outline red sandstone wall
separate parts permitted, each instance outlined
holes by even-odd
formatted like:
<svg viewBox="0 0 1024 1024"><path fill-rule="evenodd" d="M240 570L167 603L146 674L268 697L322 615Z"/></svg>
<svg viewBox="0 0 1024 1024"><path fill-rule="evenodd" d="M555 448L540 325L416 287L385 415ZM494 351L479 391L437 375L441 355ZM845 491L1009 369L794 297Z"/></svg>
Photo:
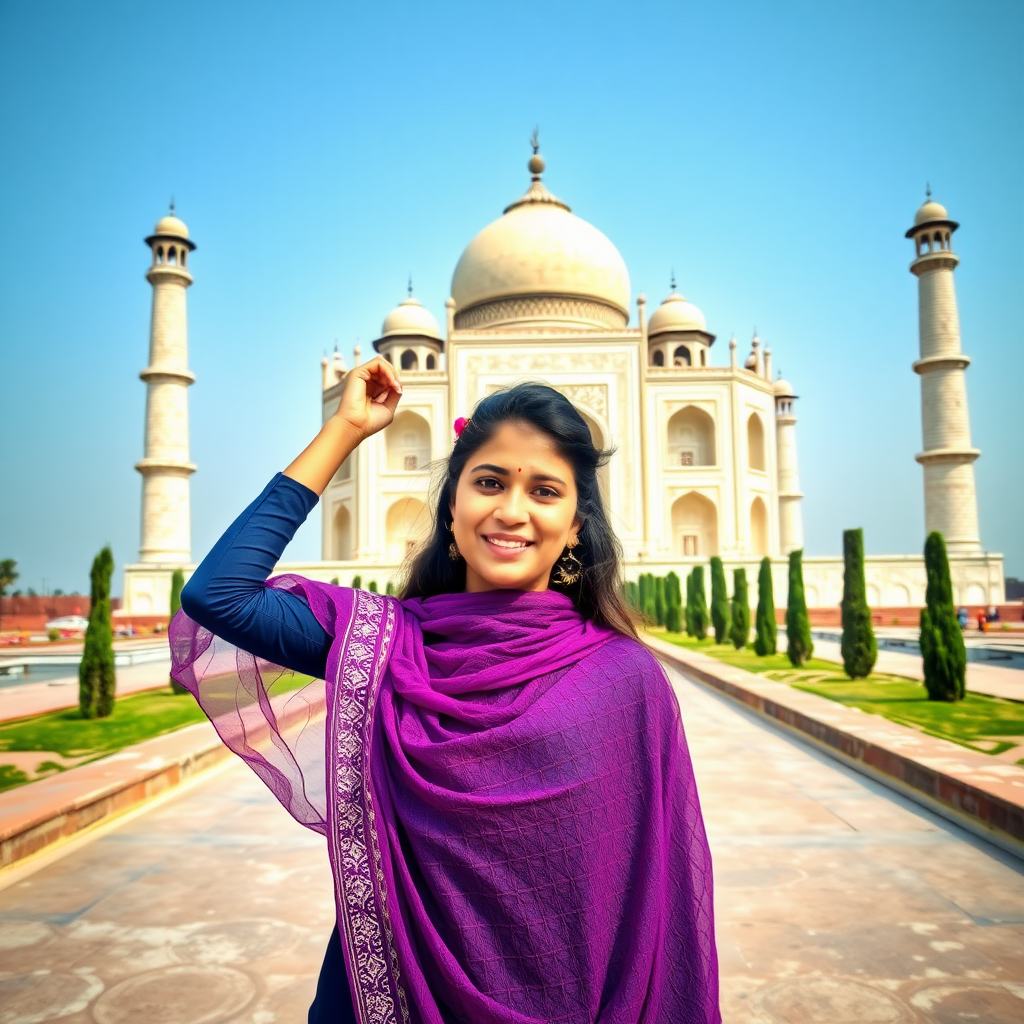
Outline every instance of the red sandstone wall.
<svg viewBox="0 0 1024 1024"><path fill-rule="evenodd" d="M4 631L15 630L42 631L45 627L45 623L55 618L72 615L88 616L91 605L90 598L86 596L9 597L0 597L0 626ZM121 607L122 598L113 598L111 602L113 611Z"/></svg>

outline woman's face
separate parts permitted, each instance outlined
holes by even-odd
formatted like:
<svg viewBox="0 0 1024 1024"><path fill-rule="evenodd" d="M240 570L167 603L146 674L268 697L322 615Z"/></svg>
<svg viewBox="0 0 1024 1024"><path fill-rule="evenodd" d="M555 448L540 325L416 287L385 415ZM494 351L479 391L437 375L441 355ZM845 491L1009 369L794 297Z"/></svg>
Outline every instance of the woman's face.
<svg viewBox="0 0 1024 1024"><path fill-rule="evenodd" d="M552 566L562 555L570 539L575 539L581 524L576 515L577 493L572 465L559 455L550 436L523 422L506 422L468 459L458 481L454 503L450 506L456 543L466 562L466 591L472 593L496 589L547 590Z"/></svg>

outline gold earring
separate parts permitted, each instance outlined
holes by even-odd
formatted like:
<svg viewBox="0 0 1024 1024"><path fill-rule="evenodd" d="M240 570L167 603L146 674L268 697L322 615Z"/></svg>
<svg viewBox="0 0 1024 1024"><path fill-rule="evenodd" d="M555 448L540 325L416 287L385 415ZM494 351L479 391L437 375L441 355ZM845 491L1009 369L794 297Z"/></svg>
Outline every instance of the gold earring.
<svg viewBox="0 0 1024 1024"><path fill-rule="evenodd" d="M583 574L583 565L572 553L571 549L576 547L578 543L578 538L574 538L567 546L569 550L559 561L556 565L556 582L565 585L575 584Z"/></svg>
<svg viewBox="0 0 1024 1024"><path fill-rule="evenodd" d="M448 548L448 556L452 562L456 562L462 556L454 539L453 539ZM452 522L447 529L454 534L454 522Z"/></svg>

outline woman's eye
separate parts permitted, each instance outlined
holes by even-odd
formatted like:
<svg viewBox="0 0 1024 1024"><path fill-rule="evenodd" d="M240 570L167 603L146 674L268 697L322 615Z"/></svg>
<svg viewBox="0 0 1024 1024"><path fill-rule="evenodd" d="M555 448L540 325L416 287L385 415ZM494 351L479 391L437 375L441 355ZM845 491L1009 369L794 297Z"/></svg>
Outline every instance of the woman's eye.
<svg viewBox="0 0 1024 1024"><path fill-rule="evenodd" d="M558 498L559 494L551 488L546 486L540 486L536 490L540 497L547 498ZM501 482L495 478L481 478L475 482L488 490L493 489L486 485L494 484L498 487L502 486Z"/></svg>

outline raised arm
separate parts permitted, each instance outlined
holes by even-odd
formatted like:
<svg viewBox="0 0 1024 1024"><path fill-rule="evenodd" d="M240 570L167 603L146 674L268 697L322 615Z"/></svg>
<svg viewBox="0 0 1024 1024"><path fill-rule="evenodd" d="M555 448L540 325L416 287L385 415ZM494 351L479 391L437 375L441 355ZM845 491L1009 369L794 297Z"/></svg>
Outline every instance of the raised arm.
<svg viewBox="0 0 1024 1024"><path fill-rule="evenodd" d="M391 423L402 390L391 364L379 357L354 369L348 374L337 413L326 422L317 436L283 473L277 474L253 503L232 524L197 569L182 592L182 608L191 619L240 648L275 663L319 678L324 675L331 639L301 596L265 587L266 580L299 526L303 523L337 469L363 439Z"/></svg>

